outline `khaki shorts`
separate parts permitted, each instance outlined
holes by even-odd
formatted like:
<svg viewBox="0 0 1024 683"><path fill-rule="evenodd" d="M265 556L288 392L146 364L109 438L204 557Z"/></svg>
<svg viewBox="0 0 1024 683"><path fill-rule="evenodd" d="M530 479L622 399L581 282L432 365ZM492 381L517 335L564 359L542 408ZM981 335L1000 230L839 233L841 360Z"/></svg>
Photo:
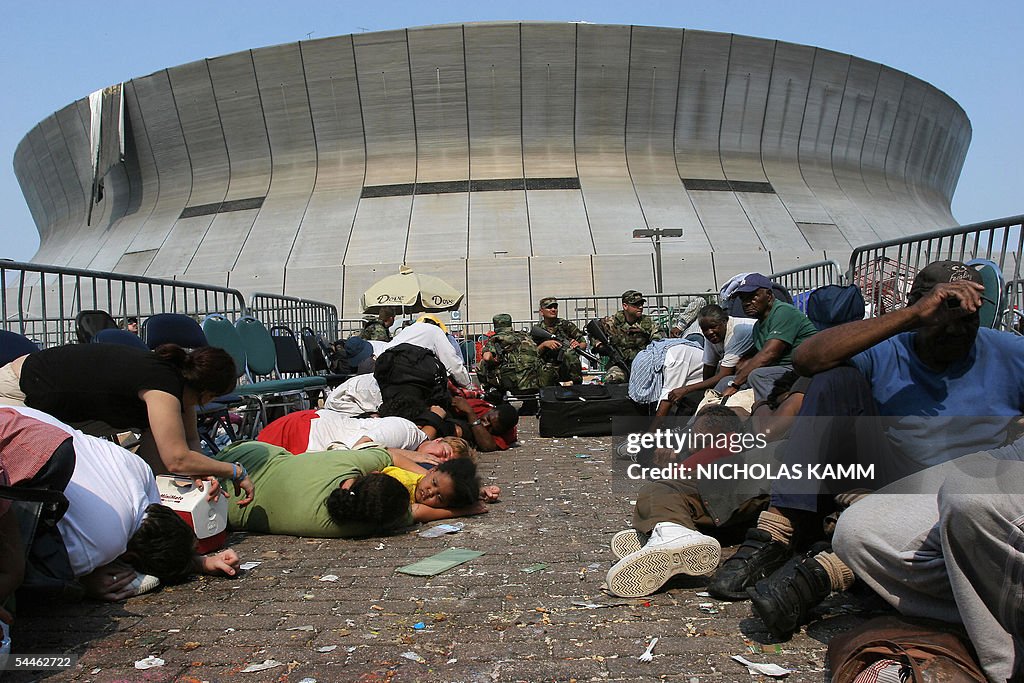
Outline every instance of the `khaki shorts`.
<svg viewBox="0 0 1024 683"><path fill-rule="evenodd" d="M0 367L0 405L25 406L25 395L21 390L18 376L14 373L13 362Z"/></svg>

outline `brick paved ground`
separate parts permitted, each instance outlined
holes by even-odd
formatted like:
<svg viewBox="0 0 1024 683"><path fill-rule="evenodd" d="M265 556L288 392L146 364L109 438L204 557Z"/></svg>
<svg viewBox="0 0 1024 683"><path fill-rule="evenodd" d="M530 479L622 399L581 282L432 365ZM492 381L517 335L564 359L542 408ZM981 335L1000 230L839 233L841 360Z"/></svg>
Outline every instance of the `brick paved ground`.
<svg viewBox="0 0 1024 683"><path fill-rule="evenodd" d="M796 670L786 681L824 681L824 642L860 619L839 605L838 615L817 623L773 652L751 653L746 642L772 642L746 603L721 603L702 596L703 580L676 581L648 600L617 600L601 593L600 586L613 558L606 545L613 533L629 524L631 492L612 488L610 438L539 439L534 417L521 424L522 445L505 453L481 456L481 474L504 487L503 501L487 515L466 519L462 533L435 539L420 538L413 532L381 539L327 540L236 534L230 540L243 559L262 563L236 580L204 578L114 605L92 603L24 608L14 630L15 652L80 653L79 667L62 673L8 674L3 681L286 681L290 682L383 681L734 681L763 680L729 658L736 654ZM486 555L430 579L397 574L395 569L451 546L483 550ZM153 654L166 664L140 672L133 663ZM654 635L660 638L651 663L636 660ZM283 664L260 672L240 671L267 659ZM594 601L610 606L590 609L573 603ZM545 570L528 573L522 569L543 562ZM341 577L334 583L319 580L331 574Z"/></svg>

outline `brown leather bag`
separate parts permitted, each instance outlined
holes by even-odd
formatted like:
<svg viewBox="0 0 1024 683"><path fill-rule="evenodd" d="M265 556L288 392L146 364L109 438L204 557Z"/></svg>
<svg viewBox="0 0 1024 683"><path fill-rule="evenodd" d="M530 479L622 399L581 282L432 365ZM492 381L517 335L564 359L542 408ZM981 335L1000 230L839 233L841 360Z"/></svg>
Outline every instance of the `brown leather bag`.
<svg viewBox="0 0 1024 683"><path fill-rule="evenodd" d="M827 658L832 675L832 683L851 683L865 669L879 660L888 659L898 661L911 669L914 683L987 683L986 678L962 630L953 624L925 619L915 619L894 615L873 618L851 631L836 636L828 644Z"/></svg>

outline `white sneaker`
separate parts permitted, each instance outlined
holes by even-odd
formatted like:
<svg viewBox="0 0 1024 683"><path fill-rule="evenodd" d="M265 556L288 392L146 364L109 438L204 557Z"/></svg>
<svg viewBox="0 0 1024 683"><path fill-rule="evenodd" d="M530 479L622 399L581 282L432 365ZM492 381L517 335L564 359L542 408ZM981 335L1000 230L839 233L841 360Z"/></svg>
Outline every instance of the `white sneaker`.
<svg viewBox="0 0 1024 683"><path fill-rule="evenodd" d="M611 549L616 558L620 559L641 549L647 543L649 536L634 529L630 528L616 533L611 540Z"/></svg>
<svg viewBox="0 0 1024 683"><path fill-rule="evenodd" d="M629 450L634 447L631 447L628 441L624 440L614 447L614 458L622 460L627 460L632 462L636 462L639 453L630 453Z"/></svg>
<svg viewBox="0 0 1024 683"><path fill-rule="evenodd" d="M609 591L616 596L629 598L647 596L658 590L673 576L680 574L695 576L709 574L717 568L720 560L721 546L716 539L674 523L663 522L656 525L647 543L640 549L624 557L609 570L606 581Z"/></svg>
<svg viewBox="0 0 1024 683"><path fill-rule="evenodd" d="M138 596L152 591L160 586L160 580L155 576L136 572L136 578L127 586L133 591L132 596Z"/></svg>

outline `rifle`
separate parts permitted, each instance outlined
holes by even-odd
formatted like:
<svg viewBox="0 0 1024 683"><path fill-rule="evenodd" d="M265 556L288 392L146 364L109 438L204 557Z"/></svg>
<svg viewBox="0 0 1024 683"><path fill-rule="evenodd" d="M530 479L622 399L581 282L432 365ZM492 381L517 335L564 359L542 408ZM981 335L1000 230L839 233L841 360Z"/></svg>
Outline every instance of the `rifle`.
<svg viewBox="0 0 1024 683"><path fill-rule="evenodd" d="M557 362L561 363L564 359L566 350L570 348L570 340L558 337L549 332L542 325L534 325L530 331L531 337L535 343L540 344L546 341L553 340L557 341L562 345L558 352ZM595 363L600 363L600 358L596 355L591 353L582 348L574 348L575 352Z"/></svg>
<svg viewBox="0 0 1024 683"><path fill-rule="evenodd" d="M612 344L605 331L601 326L598 319L592 319L587 324L585 328L587 334L595 340L602 350L598 352L609 356L613 365L620 367L628 378L631 367L626 361L620 350Z"/></svg>

